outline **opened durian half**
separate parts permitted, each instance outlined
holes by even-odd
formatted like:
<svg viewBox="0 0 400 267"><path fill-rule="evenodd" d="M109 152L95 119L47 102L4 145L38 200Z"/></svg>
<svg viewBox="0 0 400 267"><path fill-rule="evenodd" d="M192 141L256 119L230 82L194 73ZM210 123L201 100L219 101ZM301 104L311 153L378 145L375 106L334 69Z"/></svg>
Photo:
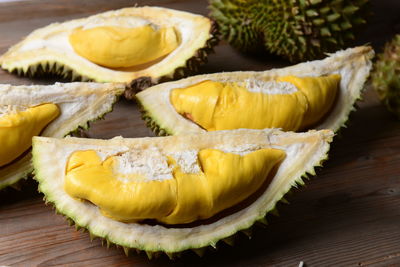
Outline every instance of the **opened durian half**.
<svg viewBox="0 0 400 267"><path fill-rule="evenodd" d="M208 246L215 247L218 240L226 240L239 231L247 229L257 221L264 222L266 213L274 210L275 206L292 187L303 183L302 177L308 173L315 176L314 168L326 159L333 133L329 130L311 131L304 133L283 132L275 129L255 130L240 129L229 131L219 131L208 133L163 137L128 139L117 137L110 140L85 139L70 137L62 139L42 137L33 137L33 162L35 170L35 178L39 183L39 190L45 194L46 201L54 204L59 213L64 215L79 228L87 228L92 237L99 237L107 240L107 244L112 243L123 246L126 253L130 249L145 250L150 258L154 253L163 252L172 257L178 252L191 249L200 254Z"/></svg>
<svg viewBox="0 0 400 267"><path fill-rule="evenodd" d="M1 147L0 154L0 189L13 184L25 177L33 170L31 163L31 154L30 150L33 136L38 135L56 137L63 137L69 133L76 130L80 127L87 128L89 122L97 119L112 110L112 106L117 99L118 95L122 94L125 88L123 84L95 83L86 83L77 82L67 84L57 83L53 85L42 86L38 85L24 86L0 85L0 143Z"/></svg>
<svg viewBox="0 0 400 267"><path fill-rule="evenodd" d="M208 74L195 76L180 80L157 85L137 94L136 97L143 110L143 117L147 124L151 128L159 135L171 135L243 128L259 129L268 128L280 128L287 131L304 131L311 128L337 130L344 125L356 101L360 96L371 67L371 59L374 54L372 48L364 46L337 52L322 60L308 62L280 69L276 69L260 72L253 71Z"/></svg>
<svg viewBox="0 0 400 267"><path fill-rule="evenodd" d="M34 31L22 41L9 49L5 54L0 57L1 68L20 74L31 75L46 72L67 76L71 76L72 80L91 80L99 82L117 82L132 83L132 89L138 89L142 86L156 83L160 80L175 79L180 78L197 69L199 65L205 61L208 53L212 51L212 47L218 42L215 25L207 18L199 15L158 7L131 7L99 14L85 18L52 24Z"/></svg>

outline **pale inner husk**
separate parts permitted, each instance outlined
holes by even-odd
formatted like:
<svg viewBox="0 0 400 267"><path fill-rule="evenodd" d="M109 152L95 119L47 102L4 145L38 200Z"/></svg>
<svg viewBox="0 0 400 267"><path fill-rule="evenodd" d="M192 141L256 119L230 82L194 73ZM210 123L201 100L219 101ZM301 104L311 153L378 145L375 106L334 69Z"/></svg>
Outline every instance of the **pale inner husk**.
<svg viewBox="0 0 400 267"><path fill-rule="evenodd" d="M159 138L125 139L119 138L106 141L100 140L85 140L73 138L58 140L38 137L34 139L34 163L37 170L36 178L40 183L40 190L45 193L48 200L55 203L57 209L71 218L79 225L88 228L92 234L107 238L112 242L123 246L154 251L174 252L192 248L198 248L214 244L219 240L233 234L239 230L250 227L257 220L263 218L292 186L301 181L301 176L308 172L313 172L314 166L319 165L321 160L325 159L332 136L330 131L311 132L299 134L291 133L285 133L275 130L237 130L208 133L203 135L190 135ZM249 151L260 148L277 148L285 151L287 156L278 169L272 181L265 192L249 206L211 223L194 226L179 228L133 223L122 223L103 216L97 207L92 204L78 201L70 197L63 189L63 178L65 174L65 165L71 152L92 146L97 146L96 150L109 148L115 151L116 147L144 148L149 147L155 147L164 154L181 153L206 148L215 148L238 152ZM46 151L55 151L50 157Z"/></svg>

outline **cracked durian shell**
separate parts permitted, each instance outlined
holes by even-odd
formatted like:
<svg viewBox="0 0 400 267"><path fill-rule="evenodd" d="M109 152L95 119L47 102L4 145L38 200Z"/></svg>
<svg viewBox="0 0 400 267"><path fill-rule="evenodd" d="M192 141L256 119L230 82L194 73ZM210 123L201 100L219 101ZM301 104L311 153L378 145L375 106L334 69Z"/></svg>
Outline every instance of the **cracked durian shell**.
<svg viewBox="0 0 400 267"><path fill-rule="evenodd" d="M119 137L109 140L70 138L61 139L41 137L35 137L33 141L33 162L35 169L35 178L39 183L39 190L45 194L46 202L50 202L54 205L58 212L66 216L70 222L78 228L86 228L90 233L90 237L99 237L105 239L108 245L112 243L123 247L127 254L130 249L144 250L150 258L155 254L166 253L169 257L173 257L185 250L192 250L201 255L208 246L215 247L219 240L230 242L230 237L240 231L246 232L254 223L259 222L265 223L266 214L273 211L278 201L284 201L283 196L294 186L303 185L302 177L308 173L315 175L314 167L319 166L326 158L333 135L331 130L311 131L304 133L283 132L275 129L255 130L240 129L229 131L220 131L190 135L146 138L126 139ZM155 148L163 154L174 153L180 153L207 148L216 148L224 150L244 149L249 152L260 148L277 148L286 151L286 157L275 173L269 185L247 204L230 211L223 212L216 217L193 224L189 224L181 226L167 226L162 224L132 223L119 222L102 215L98 208L89 202L83 202L75 199L66 193L63 186L66 165L70 154L77 150L92 149L106 156L115 154L132 149L153 149Z"/></svg>
<svg viewBox="0 0 400 267"><path fill-rule="evenodd" d="M207 55L212 51L212 47L218 43L216 25L208 18L186 12L157 7L131 7L102 13L85 18L72 20L61 23L54 23L34 31L23 40L9 49L5 54L0 57L0 62L2 69L22 75L34 76L38 74L51 73L75 80L103 82L121 82L129 84L126 95L129 99L136 90L141 90L151 85L162 81L181 78L197 70L200 65L206 62ZM100 66L77 54L69 42L68 37L73 30L84 25L100 23L104 25L116 23L118 19L118 25L134 24L138 21L152 25L158 26L173 27L178 34L180 41L179 46L164 58L150 65L145 65L141 67L119 70Z"/></svg>
<svg viewBox="0 0 400 267"><path fill-rule="evenodd" d="M136 98L141 106L142 116L148 126L158 135L173 135L189 133L198 133L205 132L205 130L193 122L185 118L176 111L170 100L170 91L176 88L184 88L202 81L207 80L222 82L242 82L248 80L254 80L259 83L273 79L280 76L292 75L301 77L306 76L319 76L333 74L340 74L341 78L338 95L335 103L329 114L314 128L318 129L330 129L336 132L345 124L351 111L355 110L354 105L356 101L360 97L371 68L371 58L375 55L371 47L363 46L337 52L322 60L311 61L284 68L258 72L250 71L245 71L229 72L201 75L195 76L180 80L157 85L137 94Z"/></svg>
<svg viewBox="0 0 400 267"><path fill-rule="evenodd" d="M48 124L41 133L42 136L58 137L62 137L80 128L88 128L88 123L101 117L106 113L110 112L119 95L123 94L124 88L124 84L73 82L75 83L57 83L53 85L34 85L28 86L24 85L20 86L4 85L0 85L0 107L29 107L47 103L54 103L60 108L60 116ZM18 158L11 163L0 168L0 189L14 184L23 178L26 178L33 170L31 163L32 154L29 152Z"/></svg>

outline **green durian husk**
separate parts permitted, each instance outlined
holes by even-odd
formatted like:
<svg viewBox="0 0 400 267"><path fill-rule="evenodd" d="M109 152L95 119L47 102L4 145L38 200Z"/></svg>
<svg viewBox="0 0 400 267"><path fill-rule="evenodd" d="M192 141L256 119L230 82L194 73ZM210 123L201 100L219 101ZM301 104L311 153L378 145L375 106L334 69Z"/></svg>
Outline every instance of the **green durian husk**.
<svg viewBox="0 0 400 267"><path fill-rule="evenodd" d="M377 61L375 62L373 71L371 75L372 85L375 90L378 94L381 101L390 112L394 114L400 119L400 34L397 34L391 41L386 44L382 53L378 55Z"/></svg>
<svg viewBox="0 0 400 267"><path fill-rule="evenodd" d="M366 22L368 15L368 0L354 0L304 1L298 0L292 1L286 0L282 1L264 0L259 1L255 0L246 1L238 0L210 0L210 16L218 22L223 37L232 45L240 50L247 52L262 49L285 58L292 62L298 62L322 58L325 53L342 49L353 40L357 29Z"/></svg>

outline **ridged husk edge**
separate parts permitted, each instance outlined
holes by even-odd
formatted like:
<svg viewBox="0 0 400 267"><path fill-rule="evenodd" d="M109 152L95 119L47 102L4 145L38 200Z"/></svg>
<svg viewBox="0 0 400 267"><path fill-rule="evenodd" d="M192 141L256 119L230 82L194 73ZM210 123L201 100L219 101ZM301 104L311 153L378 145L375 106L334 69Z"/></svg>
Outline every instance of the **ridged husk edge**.
<svg viewBox="0 0 400 267"><path fill-rule="evenodd" d="M6 167L7 169L14 164L22 165L18 168L23 170L9 178L3 181L0 176L0 190L10 186L18 190L25 182L25 181L30 175L33 171L33 167L31 163L31 153L29 150L23 157L15 161ZM112 112L114 105L118 100L123 91L115 94L111 102L107 104L109 106L100 113L96 113L95 116L87 121L79 123L80 124L75 125L71 128L67 129L65 133L61 136L73 135L71 136L82 136L84 131L88 130L90 126L90 123L104 118L107 113Z"/></svg>
<svg viewBox="0 0 400 267"><path fill-rule="evenodd" d="M163 128L154 120L153 119L150 114L136 97L135 98L136 102L139 108L140 114L141 112L141 117L145 123L145 125L157 136L161 136L159 137L173 135L173 132L169 131L168 130Z"/></svg>
<svg viewBox="0 0 400 267"><path fill-rule="evenodd" d="M270 214L278 216L277 206L278 202L288 204L287 200L283 197L294 187L305 186L305 179L309 179L312 176L316 175L315 168L321 167L323 162L328 159L328 152L330 147L329 143L332 141L333 133L330 131L321 131L320 135L324 143L317 154L311 162L311 160L306 164L304 172L292 181L292 182L286 189L279 192L279 197L273 202L271 208L265 209L262 213L258 213L254 220L248 221L245 226L235 229L231 232L227 233L222 237L215 237L209 241L207 245L198 247L183 247L178 251L159 250L149 249L145 247L133 247L119 243L114 240L110 240L109 236L103 236L97 233L91 233L90 225L78 223L75 218L68 215L69 212L59 209L54 198L48 190L53 186L44 183L43 174L39 163L44 160L40 158L40 150L34 146L35 179L39 182L38 191L44 193L44 201L53 205L57 214L64 215L71 226L75 225L76 230L89 231L90 239L100 238L103 245L109 246L114 245L118 247L122 247L126 255L130 255L133 251L139 254L144 251L149 259L165 254L168 258L173 259L181 257L183 253L189 250L201 257L207 250L215 250L222 242L232 246L236 237L243 234L251 239L252 228L258 225L264 226L268 224L266 216ZM251 130L236 130L239 131L253 131ZM307 135L307 133L297 135ZM64 209L68 206L63 206ZM311 131L315 133L317 131Z"/></svg>

